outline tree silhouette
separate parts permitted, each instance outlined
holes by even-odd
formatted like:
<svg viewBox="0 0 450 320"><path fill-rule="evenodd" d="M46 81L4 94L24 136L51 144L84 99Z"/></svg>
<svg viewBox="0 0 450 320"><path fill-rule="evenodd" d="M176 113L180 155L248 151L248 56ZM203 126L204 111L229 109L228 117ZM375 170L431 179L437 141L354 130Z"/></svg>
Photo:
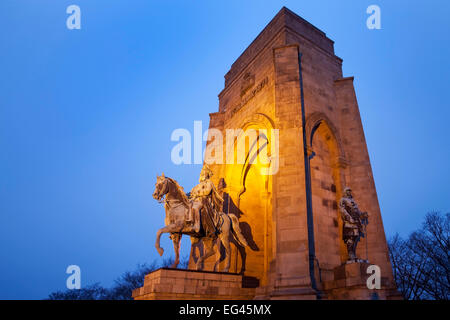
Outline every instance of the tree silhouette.
<svg viewBox="0 0 450 320"><path fill-rule="evenodd" d="M173 258L167 258L160 263L154 262L150 264L138 264L135 270L126 272L114 281L114 285L110 288L104 288L98 283L93 284L80 289L67 290L63 291L58 291L51 293L47 299L50 300L132 300L131 294L133 290L144 285L143 284L145 275L161 267L167 267L173 264ZM188 259L186 258L180 262L180 268L187 268L188 264Z"/></svg>
<svg viewBox="0 0 450 320"><path fill-rule="evenodd" d="M398 288L406 300L423 300L427 299L442 300L449 300L450 296L450 241L449 237L450 231L450 213L444 215L437 212L431 212L426 215L424 223L420 229L410 234L407 240L403 239L397 234L388 241L389 252L393 268L394 276Z"/></svg>

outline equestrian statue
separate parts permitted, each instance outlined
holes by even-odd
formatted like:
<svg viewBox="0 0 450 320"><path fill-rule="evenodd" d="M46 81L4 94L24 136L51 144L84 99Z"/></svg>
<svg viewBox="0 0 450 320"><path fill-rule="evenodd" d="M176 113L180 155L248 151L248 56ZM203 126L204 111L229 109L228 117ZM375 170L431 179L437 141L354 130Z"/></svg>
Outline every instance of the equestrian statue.
<svg viewBox="0 0 450 320"><path fill-rule="evenodd" d="M248 245L240 230L238 218L233 214L222 213L223 198L216 189L214 184L211 180L212 172L209 167L205 164L201 171L199 182L191 191L188 196L180 185L173 179L162 175L157 177L153 198L165 205L165 227L158 229L155 246L159 254L163 256L164 250L160 246L160 239L162 234L169 233L174 246L175 258L172 268L176 268L179 263L180 240L183 234L191 236L191 257L193 252L195 244L202 240L204 248L196 263L196 270L203 270L203 262L212 255L216 254L217 258L212 271L218 271L218 266L220 262L220 244L225 248L225 265L224 272L228 272L230 267L230 256L231 252L230 239L234 238L238 244L244 247Z"/></svg>

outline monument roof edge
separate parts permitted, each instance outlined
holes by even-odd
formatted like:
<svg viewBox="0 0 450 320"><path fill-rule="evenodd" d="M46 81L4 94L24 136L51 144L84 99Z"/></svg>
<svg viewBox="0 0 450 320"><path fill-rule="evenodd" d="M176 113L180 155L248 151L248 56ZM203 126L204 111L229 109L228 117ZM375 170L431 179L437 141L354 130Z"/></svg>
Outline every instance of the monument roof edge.
<svg viewBox="0 0 450 320"><path fill-rule="evenodd" d="M284 27L289 27L295 20L301 23L321 37L325 38L329 42L331 47L334 45L334 41L328 38L325 33L300 16L284 6L280 10L254 39L232 64L225 76L225 87L235 76L236 70L240 69L240 65L246 65L246 60L250 59L260 51L264 46L261 48L257 48L265 42L266 38L271 39L273 35L277 33ZM304 35L303 36L308 38L308 36ZM311 38L310 40L314 42Z"/></svg>

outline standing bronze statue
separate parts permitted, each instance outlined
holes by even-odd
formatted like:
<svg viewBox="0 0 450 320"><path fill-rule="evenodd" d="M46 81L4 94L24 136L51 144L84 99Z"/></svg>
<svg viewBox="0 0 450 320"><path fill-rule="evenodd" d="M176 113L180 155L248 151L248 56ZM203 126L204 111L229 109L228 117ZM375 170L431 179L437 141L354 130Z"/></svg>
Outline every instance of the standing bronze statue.
<svg viewBox="0 0 450 320"><path fill-rule="evenodd" d="M354 200L351 188L345 187L343 196L340 200L339 204L341 215L343 222L343 240L346 245L348 253L349 258L348 259L349 262L355 262L359 261L356 255L356 248L360 238L365 236L365 225L367 225L368 220L368 216L367 212L361 212L358 207L358 206Z"/></svg>

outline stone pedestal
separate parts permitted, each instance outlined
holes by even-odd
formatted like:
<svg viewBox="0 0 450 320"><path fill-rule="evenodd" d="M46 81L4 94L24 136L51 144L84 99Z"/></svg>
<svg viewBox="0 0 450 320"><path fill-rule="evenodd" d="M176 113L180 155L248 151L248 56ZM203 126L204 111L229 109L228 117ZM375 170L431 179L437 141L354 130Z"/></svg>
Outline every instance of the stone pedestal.
<svg viewBox="0 0 450 320"><path fill-rule="evenodd" d="M144 282L144 286L133 291L132 296L135 300L244 300L253 299L255 295L255 288L259 283L255 279L243 276L239 274L186 270L180 269L161 268L145 276Z"/></svg>
<svg viewBox="0 0 450 320"><path fill-rule="evenodd" d="M291 288L287 287L281 288L267 288L257 288L256 293L255 300L317 300L317 294L314 290L309 287L295 287Z"/></svg>
<svg viewBox="0 0 450 320"><path fill-rule="evenodd" d="M366 281L371 274L367 274L367 269L371 264L364 262L354 262L339 266L334 269L334 280L324 282L323 287L328 299L347 300L371 300L402 299L401 295L396 290L387 278L381 277L381 289L368 289Z"/></svg>

